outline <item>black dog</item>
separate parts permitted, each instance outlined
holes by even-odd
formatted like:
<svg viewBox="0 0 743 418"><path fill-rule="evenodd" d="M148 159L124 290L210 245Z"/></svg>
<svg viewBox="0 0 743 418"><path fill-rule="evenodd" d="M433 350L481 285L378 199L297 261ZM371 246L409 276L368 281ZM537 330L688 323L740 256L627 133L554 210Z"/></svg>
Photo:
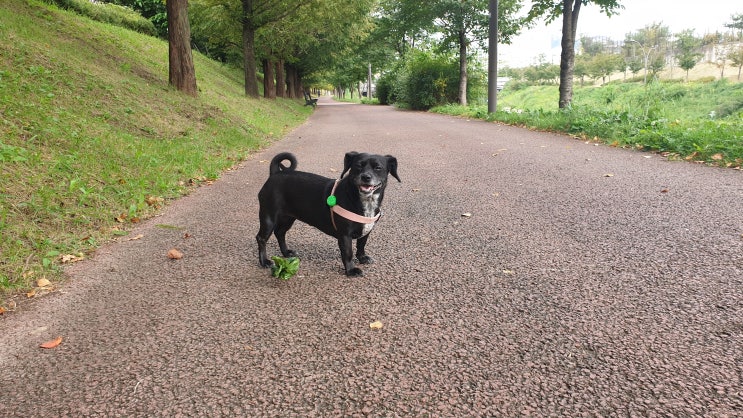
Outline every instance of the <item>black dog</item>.
<svg viewBox="0 0 743 418"><path fill-rule="evenodd" d="M344 168L338 181L314 174L296 171L297 161L291 153L280 153L273 158L270 164L270 176L258 194L260 208L259 212L260 228L256 238L258 245L260 266L269 267L273 264L266 254L266 243L273 231L284 257L296 256L295 252L287 248L285 237L286 233L297 219L317 228L327 234L337 238L346 275L354 277L362 275L362 270L354 266L352 240L357 239L356 256L360 264L367 264L373 261L365 252L365 246L374 224L381 214L380 208L389 173L400 182L397 172L397 161L395 157L350 152L345 155ZM285 160L290 161L288 168L281 163Z"/></svg>

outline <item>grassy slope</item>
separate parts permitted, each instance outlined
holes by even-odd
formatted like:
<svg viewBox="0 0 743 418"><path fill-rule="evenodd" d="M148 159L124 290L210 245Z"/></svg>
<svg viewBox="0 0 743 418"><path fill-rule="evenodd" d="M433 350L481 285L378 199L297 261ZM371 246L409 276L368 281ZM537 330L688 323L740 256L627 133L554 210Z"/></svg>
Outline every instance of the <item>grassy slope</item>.
<svg viewBox="0 0 743 418"><path fill-rule="evenodd" d="M599 87L575 87L572 108L568 111L557 111L558 86L533 86L515 90L507 88L498 95L498 112L490 116L485 105L470 106L448 105L431 109L435 112L501 121L542 130L564 132L580 137L596 138L613 145L633 147L666 153L672 158L680 158L740 169L743 164L743 83L720 80L712 82L664 82L648 84L615 82Z"/></svg>
<svg viewBox="0 0 743 418"><path fill-rule="evenodd" d="M692 82L688 83L675 82L671 83L650 84L647 88L637 83L612 83L599 87L575 87L573 106L582 106L617 111L630 111L639 107L650 105L664 117L686 120L702 119L709 118L710 113L714 111L717 116L730 116L729 109L736 108L740 111L743 94L743 83L725 82ZM499 106L523 109L556 111L559 94L557 86L534 86L516 91L504 90L498 98Z"/></svg>
<svg viewBox="0 0 743 418"><path fill-rule="evenodd" d="M304 121L311 111L298 101L249 99L244 96L242 72L194 55L200 97L194 99L168 88L168 50L166 42L93 21L31 0L0 0L0 118L0 292L27 288L39 277L57 278L55 266L62 255L86 253L104 241L123 233L128 223L153 214L163 201L187 193L192 184L212 179L256 149Z"/></svg>

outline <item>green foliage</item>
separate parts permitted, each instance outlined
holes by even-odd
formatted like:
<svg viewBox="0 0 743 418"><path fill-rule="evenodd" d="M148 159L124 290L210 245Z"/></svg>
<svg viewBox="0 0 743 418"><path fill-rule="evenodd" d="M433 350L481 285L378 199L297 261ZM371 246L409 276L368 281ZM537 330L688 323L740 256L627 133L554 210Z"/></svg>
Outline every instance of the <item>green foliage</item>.
<svg viewBox="0 0 743 418"><path fill-rule="evenodd" d="M388 105L393 103L397 100L393 93L394 83L394 72L387 72L381 76L377 82L376 87L377 98L378 98L380 104L384 105Z"/></svg>
<svg viewBox="0 0 743 418"><path fill-rule="evenodd" d="M694 68L703 55L700 51L701 43L702 43L701 39L694 36L693 29L689 29L677 34L677 38L675 43L676 49L675 56L680 67L688 72L690 69Z"/></svg>
<svg viewBox="0 0 743 418"><path fill-rule="evenodd" d="M428 52L416 51L409 54L407 59L391 77L395 77L394 84L387 98L394 97L396 103L403 103L408 107L419 110L425 110L434 106L457 101L458 92L459 72L458 61L443 55L435 55Z"/></svg>
<svg viewBox="0 0 743 418"><path fill-rule="evenodd" d="M532 22L542 17L544 17L548 23L562 16L564 0L533 0L527 18L527 22ZM619 2L618 0L583 0L581 3L586 5L592 3L600 7L601 11L608 16L615 14L618 10L625 8Z"/></svg>
<svg viewBox="0 0 743 418"><path fill-rule="evenodd" d="M17 146L7 145L0 141L0 162L9 162L7 163L16 162L23 162L27 161L28 151L24 148Z"/></svg>
<svg viewBox="0 0 743 418"><path fill-rule="evenodd" d="M157 30L152 22L130 8L108 3L94 3L88 0L46 0L64 9L70 10L87 17L93 20L118 26L142 33L146 35L157 36Z"/></svg>
<svg viewBox="0 0 743 418"><path fill-rule="evenodd" d="M128 7L138 12L144 17L152 22L156 30L159 37L164 39L167 38L167 18L165 1L161 0L113 0L109 2Z"/></svg>
<svg viewBox="0 0 743 418"><path fill-rule="evenodd" d="M294 276L298 272L300 263L300 259L296 257L291 257L285 258L274 256L272 258L274 264L271 269L272 276L280 279L287 280Z"/></svg>

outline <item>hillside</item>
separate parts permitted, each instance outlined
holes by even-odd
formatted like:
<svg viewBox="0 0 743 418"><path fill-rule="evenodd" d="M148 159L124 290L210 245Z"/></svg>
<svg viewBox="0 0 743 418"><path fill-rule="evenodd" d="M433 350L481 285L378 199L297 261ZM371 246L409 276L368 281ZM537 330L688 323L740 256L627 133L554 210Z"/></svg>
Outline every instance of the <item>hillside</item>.
<svg viewBox="0 0 743 418"><path fill-rule="evenodd" d="M101 243L126 233L127 226L155 213L168 200L188 192L194 186L213 179L248 155L304 121L311 111L298 101L249 99L244 96L242 72L194 54L199 96L195 100L168 87L167 42L84 18L37 1L0 0L0 138L0 291L27 288L41 277L58 278L58 264L72 257L84 257Z"/></svg>

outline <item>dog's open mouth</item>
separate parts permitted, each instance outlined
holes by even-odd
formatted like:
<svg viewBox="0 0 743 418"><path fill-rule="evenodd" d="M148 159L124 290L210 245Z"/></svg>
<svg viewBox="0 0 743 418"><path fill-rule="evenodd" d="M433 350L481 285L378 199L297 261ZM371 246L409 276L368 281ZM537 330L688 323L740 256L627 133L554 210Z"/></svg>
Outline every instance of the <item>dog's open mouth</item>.
<svg viewBox="0 0 743 418"><path fill-rule="evenodd" d="M361 193L366 194L370 194L375 192L381 186L381 182L380 184L374 185L360 185L358 186Z"/></svg>

